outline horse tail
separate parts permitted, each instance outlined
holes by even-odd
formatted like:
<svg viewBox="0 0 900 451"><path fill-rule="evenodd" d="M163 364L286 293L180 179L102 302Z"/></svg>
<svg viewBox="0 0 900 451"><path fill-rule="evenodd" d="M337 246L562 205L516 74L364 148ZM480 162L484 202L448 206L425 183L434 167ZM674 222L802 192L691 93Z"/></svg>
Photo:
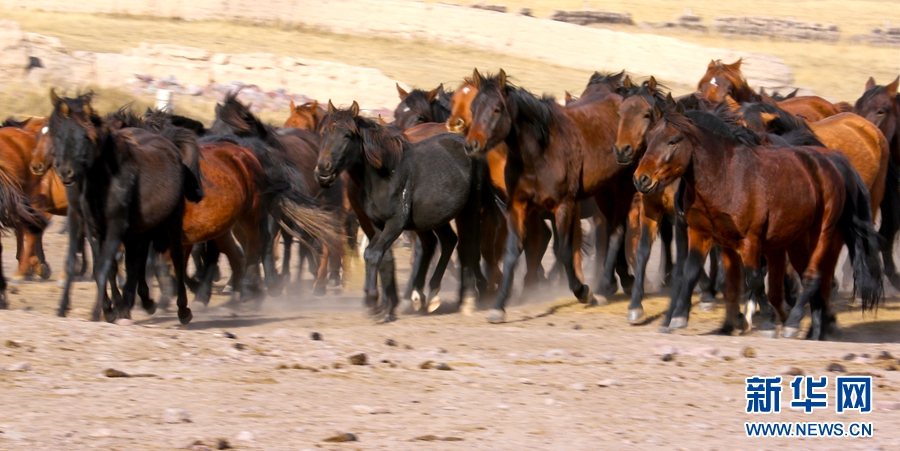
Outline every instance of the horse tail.
<svg viewBox="0 0 900 451"><path fill-rule="evenodd" d="M23 193L18 179L9 173L6 168L0 167L0 231L18 230L23 227L33 233L40 233L46 228L48 221L43 215L32 207Z"/></svg>
<svg viewBox="0 0 900 451"><path fill-rule="evenodd" d="M874 229L873 220L868 189L858 173L852 168L844 157L834 155L831 159L839 169L844 178L847 195L842 213L838 223L838 229L847 246L853 269L854 283L854 295L858 295L862 301L863 310L872 310L884 299L883 270L880 254L881 244L880 236Z"/></svg>
<svg viewBox="0 0 900 451"><path fill-rule="evenodd" d="M187 200L196 203L203 199L204 195L204 191L202 185L202 175L199 162L201 155L196 135L189 130L175 126L170 126L164 128L160 134L164 137L172 142L178 149L181 155L182 160L184 195Z"/></svg>

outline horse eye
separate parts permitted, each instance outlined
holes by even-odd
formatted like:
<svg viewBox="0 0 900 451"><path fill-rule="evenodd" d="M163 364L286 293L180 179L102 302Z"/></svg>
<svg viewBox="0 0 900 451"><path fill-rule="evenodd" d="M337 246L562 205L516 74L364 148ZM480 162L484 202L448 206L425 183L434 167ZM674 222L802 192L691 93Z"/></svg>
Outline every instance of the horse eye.
<svg viewBox="0 0 900 451"><path fill-rule="evenodd" d="M877 111L877 115L879 116L883 116L885 114L885 110L881 109Z"/></svg>
<svg viewBox="0 0 900 451"><path fill-rule="evenodd" d="M649 120L651 117L650 113L648 113L644 115L644 119L645 119Z"/></svg>
<svg viewBox="0 0 900 451"><path fill-rule="evenodd" d="M680 138L676 137L670 140L668 144L669 146L673 146L677 144L680 142Z"/></svg>
<svg viewBox="0 0 900 451"><path fill-rule="evenodd" d="M494 107L493 112L495 114L499 114L500 112L500 107L498 106L496 107Z"/></svg>

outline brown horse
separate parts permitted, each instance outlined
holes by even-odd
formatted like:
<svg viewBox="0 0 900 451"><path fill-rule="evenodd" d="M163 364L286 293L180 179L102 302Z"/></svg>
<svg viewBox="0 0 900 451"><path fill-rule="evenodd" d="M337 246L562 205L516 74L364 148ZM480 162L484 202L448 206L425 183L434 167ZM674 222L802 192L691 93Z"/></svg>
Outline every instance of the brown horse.
<svg viewBox="0 0 900 451"><path fill-rule="evenodd" d="M708 66L707 71L698 83L698 90L702 97L717 103L723 102L729 96L739 103L762 101L762 97L749 86L740 69L742 62L742 58L734 63L726 64L719 60L712 60ZM792 114L801 116L810 121L817 121L841 112L839 108L819 96L802 96L789 98L779 103L779 106Z"/></svg>
<svg viewBox="0 0 900 451"><path fill-rule="evenodd" d="M680 107L674 111L667 109L659 122L648 134L648 148L634 175L634 182L641 193L650 193L681 177L686 188L683 200L684 212L688 225L689 254L665 322L666 326L681 327L687 322L691 290L699 275L702 262L713 242L722 245L726 277L726 318L720 333L748 330L749 325L739 311L738 303L743 282L742 267L747 271L747 281L752 290L762 285L761 256L767 258L769 274L769 299L784 322L783 335L790 338L797 335L806 304L810 302L813 324L808 338L822 339L834 328L834 316L829 307L833 274L844 241L849 247L858 289L865 307L871 307L883 297L877 235L873 228L868 194L864 184L843 155L823 148L799 147L763 147L758 135L743 127L733 129L715 115L699 111L686 112ZM782 306L786 254L790 256L791 265L803 274L803 294L787 316Z"/></svg>
<svg viewBox="0 0 900 451"><path fill-rule="evenodd" d="M488 317L488 321L499 322L505 319L504 307L510 292L514 267L521 252L526 230L525 221L534 210L549 210L555 217L560 243L558 257L565 269L570 288L581 303L599 304L605 300L595 298L591 289L583 283L580 265L580 253L574 252L580 242L579 200L593 196L613 227L623 227L630 202L615 202L615 199L631 199L634 189L627 177L622 177L623 170L615 163L612 150L617 122L616 113L621 97L615 94L594 94L580 98L578 105L563 108L551 98L538 98L526 91L507 83L505 72L501 71L497 76L484 78L475 70L473 77L478 93L471 105L473 120L466 138L470 153L480 153L504 141L507 145L508 157L505 172L508 190L507 205L509 232L503 270L503 277L494 306ZM601 288L610 281L601 279Z"/></svg>
<svg viewBox="0 0 900 451"><path fill-rule="evenodd" d="M326 113L324 107L320 106L317 101L308 102L296 106L292 99L290 102L290 115L283 126L286 128L298 128L300 129L314 131Z"/></svg>
<svg viewBox="0 0 900 451"><path fill-rule="evenodd" d="M883 134L874 124L855 114L849 113L841 113L816 122L806 123L801 119L781 109L772 102L747 103L736 110L743 123L758 132L768 132L787 136L798 131L811 131L825 147L841 152L860 175L869 190L873 217L881 208L882 218L879 233L885 238L882 253L885 271L892 283L900 283L900 275L896 275L896 267L893 260L893 248L894 238L900 228L900 175L895 164L890 158L889 145Z"/></svg>
<svg viewBox="0 0 900 451"><path fill-rule="evenodd" d="M454 92L445 92L442 84L430 91L425 91L418 88L408 92L397 84L398 93L401 100L394 112L394 125L402 132L418 125L429 123L443 123L447 121L451 113L450 103Z"/></svg>

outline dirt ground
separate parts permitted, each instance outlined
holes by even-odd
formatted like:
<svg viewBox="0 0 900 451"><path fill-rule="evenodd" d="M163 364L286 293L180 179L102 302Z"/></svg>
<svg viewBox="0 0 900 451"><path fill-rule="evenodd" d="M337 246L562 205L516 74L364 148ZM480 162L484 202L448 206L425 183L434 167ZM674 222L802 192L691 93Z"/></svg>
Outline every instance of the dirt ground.
<svg viewBox="0 0 900 451"><path fill-rule="evenodd" d="M625 322L626 298L618 294L607 307L585 309L570 296L551 292L531 293L529 302L509 309L509 323L490 326L481 314L401 315L397 322L378 326L362 315L359 259L350 264L348 289L313 299L308 280L284 297L265 300L260 310L215 308L227 299L216 295L210 308L194 307L194 321L187 327L179 327L174 312L160 312L151 317L136 309L132 326L87 322L93 291L90 282L77 282L71 317L62 320L54 315L60 291L55 278L10 286L11 310L0 312L0 450L110 449L115 450L217 449L220 439L240 450L357 449L684 449L688 450L739 449L900 449L900 419L900 397L900 326L900 310L894 297L875 315L851 311L842 300L837 308L842 332L839 343L765 338L757 334L728 337L706 335L722 321L722 306L711 312L694 311L688 329L672 334L658 333L658 317L667 302L658 294L644 304L653 321L643 326L630 326ZM808 375L835 377L825 367L838 361L848 373L873 374L876 409L870 414L835 414L833 393L828 409L808 415L790 409L790 387L784 383L781 415L746 415L745 378L756 375L773 376L799 370ZM864 421L874 423L873 439L746 438L745 421ZM66 237L56 233L61 223L56 220L47 235L47 253L55 271L60 271ZM12 237L4 237L6 275L12 272L14 249ZM351 365L349 355L365 352L367 365ZM350 432L358 441L338 443L327 440ZM136 377L107 377L110 368ZM407 261L409 249L397 248L398 260ZM883 351L894 355L889 361L877 358Z"/></svg>

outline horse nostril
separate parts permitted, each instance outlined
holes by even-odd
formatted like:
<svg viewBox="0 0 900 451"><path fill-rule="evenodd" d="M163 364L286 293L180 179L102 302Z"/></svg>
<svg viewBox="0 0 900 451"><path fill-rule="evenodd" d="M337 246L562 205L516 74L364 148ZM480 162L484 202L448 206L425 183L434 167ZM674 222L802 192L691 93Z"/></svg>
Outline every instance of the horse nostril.
<svg viewBox="0 0 900 451"><path fill-rule="evenodd" d="M465 123L463 119L457 119L456 124L457 127L462 128L464 127Z"/></svg>
<svg viewBox="0 0 900 451"><path fill-rule="evenodd" d="M332 166L332 164L330 161L323 163L323 168L326 172L327 171L331 170Z"/></svg>
<svg viewBox="0 0 900 451"><path fill-rule="evenodd" d="M630 145L624 145L621 150L621 154L626 156L631 155L632 151L632 146Z"/></svg>

